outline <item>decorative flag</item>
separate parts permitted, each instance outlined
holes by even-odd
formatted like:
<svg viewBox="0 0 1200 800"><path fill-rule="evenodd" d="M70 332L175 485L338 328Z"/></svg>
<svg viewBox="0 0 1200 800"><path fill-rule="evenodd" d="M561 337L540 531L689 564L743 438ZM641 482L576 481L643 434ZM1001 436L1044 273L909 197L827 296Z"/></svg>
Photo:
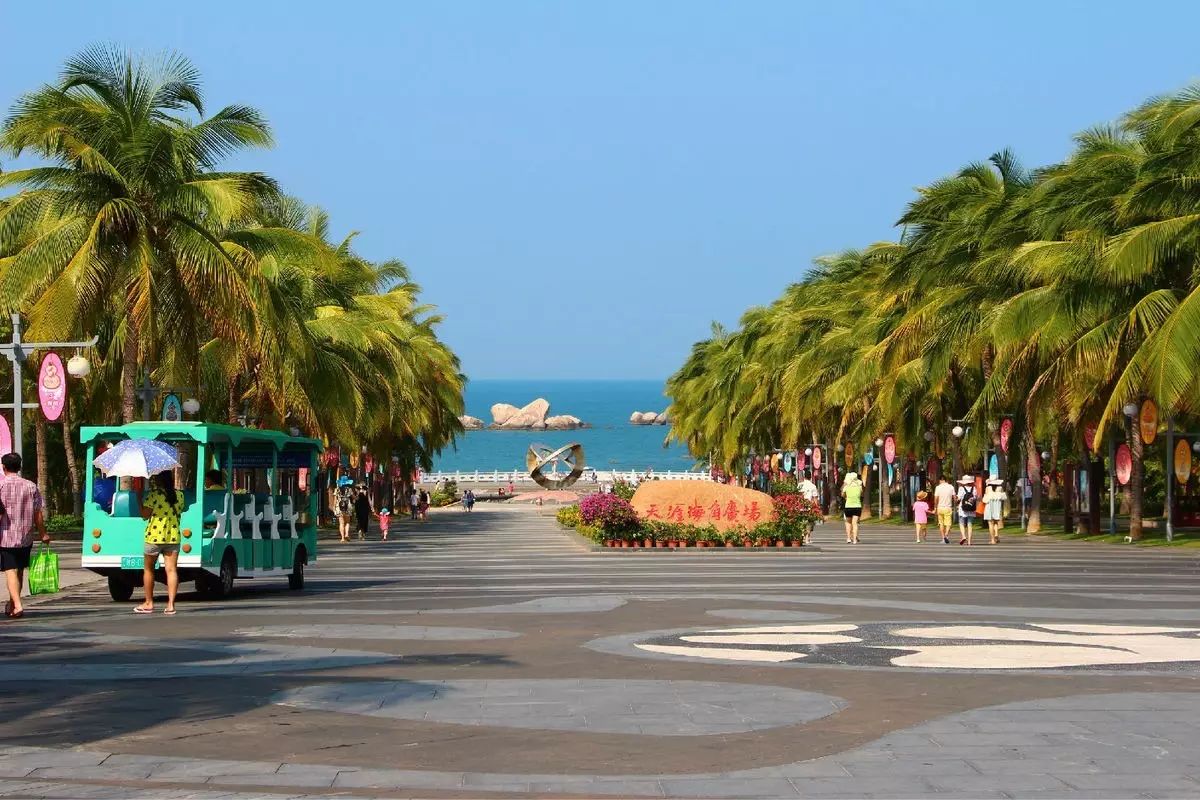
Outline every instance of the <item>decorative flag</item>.
<svg viewBox="0 0 1200 800"><path fill-rule="evenodd" d="M1122 485L1127 485L1131 477L1132 465L1131 452L1129 446L1125 443L1120 443L1116 449L1115 456L1115 469L1118 482Z"/></svg>
<svg viewBox="0 0 1200 800"><path fill-rule="evenodd" d="M994 453L990 456L988 465L989 477L994 478L999 477L999 471L998 456Z"/></svg>
<svg viewBox="0 0 1200 800"><path fill-rule="evenodd" d="M852 465L854 456L854 451L852 443L847 442L845 446L844 456L845 464L848 468Z"/></svg>
<svg viewBox="0 0 1200 800"><path fill-rule="evenodd" d="M889 466L894 463L896 454L896 443L895 438L892 434L888 434L884 439L883 450L885 460Z"/></svg>
<svg viewBox="0 0 1200 800"><path fill-rule="evenodd" d="M60 357L55 353L51 352L44 357L39 371L38 386L39 402L43 413L48 421L53 422L60 418L66 401L66 374Z"/></svg>
<svg viewBox="0 0 1200 800"><path fill-rule="evenodd" d="M1011 417L1006 417L1001 421L1000 430L1000 443L1001 449L1006 455L1009 450L1009 444L1013 428L1013 421Z"/></svg>
<svg viewBox="0 0 1200 800"><path fill-rule="evenodd" d="M1190 444L1187 440L1181 439L1176 444L1174 455L1174 470L1177 481L1181 484L1186 484L1191 473L1192 459L1192 452Z"/></svg>
<svg viewBox="0 0 1200 800"><path fill-rule="evenodd" d="M1158 427L1158 410L1156 404L1150 399L1146 399L1141 406L1139 414L1139 426L1140 434L1144 443L1148 445L1153 443L1156 439Z"/></svg>
<svg viewBox="0 0 1200 800"><path fill-rule="evenodd" d="M819 471L822 463L822 452L820 447L813 447L812 462L814 471Z"/></svg>

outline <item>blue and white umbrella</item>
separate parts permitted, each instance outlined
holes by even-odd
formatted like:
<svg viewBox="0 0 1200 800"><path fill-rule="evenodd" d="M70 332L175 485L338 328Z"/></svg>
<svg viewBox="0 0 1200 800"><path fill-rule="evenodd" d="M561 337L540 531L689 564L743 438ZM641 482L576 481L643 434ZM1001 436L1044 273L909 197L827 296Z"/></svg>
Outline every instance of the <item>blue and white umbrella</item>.
<svg viewBox="0 0 1200 800"><path fill-rule="evenodd" d="M120 442L94 459L92 463L108 477L146 477L179 467L178 454L172 445L155 440L141 439L128 439Z"/></svg>

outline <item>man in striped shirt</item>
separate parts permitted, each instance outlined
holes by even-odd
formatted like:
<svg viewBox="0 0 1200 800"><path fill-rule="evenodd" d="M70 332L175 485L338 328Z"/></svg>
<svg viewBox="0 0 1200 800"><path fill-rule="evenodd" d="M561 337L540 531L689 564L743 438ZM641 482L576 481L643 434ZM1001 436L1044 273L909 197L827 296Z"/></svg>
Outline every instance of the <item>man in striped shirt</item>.
<svg viewBox="0 0 1200 800"><path fill-rule="evenodd" d="M51 541L45 526L42 498L36 484L19 476L22 464L21 455L10 453L0 456L0 503L4 507L0 518L0 569L3 573L9 598L5 605L5 617L20 618L24 611L21 599L24 571L29 567L32 545L32 532L35 525L39 531L43 544Z"/></svg>

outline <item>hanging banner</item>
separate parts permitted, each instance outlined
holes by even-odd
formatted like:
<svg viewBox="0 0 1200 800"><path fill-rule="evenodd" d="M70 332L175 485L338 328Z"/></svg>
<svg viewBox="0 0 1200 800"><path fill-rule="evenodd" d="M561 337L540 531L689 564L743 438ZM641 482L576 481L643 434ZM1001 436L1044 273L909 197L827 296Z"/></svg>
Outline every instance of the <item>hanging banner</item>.
<svg viewBox="0 0 1200 800"><path fill-rule="evenodd" d="M941 461L935 456L929 458L926 464L927 479L930 481L936 481L940 477Z"/></svg>
<svg viewBox="0 0 1200 800"><path fill-rule="evenodd" d="M0 415L0 455L4 455L13 451L13 446L12 435L7 418L3 415Z"/></svg>
<svg viewBox="0 0 1200 800"><path fill-rule="evenodd" d="M807 463L807 458L803 450L797 452L796 459L796 465L798 470L805 470Z"/></svg>
<svg viewBox="0 0 1200 800"><path fill-rule="evenodd" d="M894 435L888 434L884 439L883 450L885 462L890 465L894 463L896 454L896 443Z"/></svg>
<svg viewBox="0 0 1200 800"><path fill-rule="evenodd" d="M1129 446L1125 443L1120 443L1116 449L1115 454L1115 470L1117 479L1120 485L1127 485L1131 477L1132 465L1131 452Z"/></svg>
<svg viewBox="0 0 1200 800"><path fill-rule="evenodd" d="M869 449L864 452L862 459L864 464L871 466L874 462L874 452Z"/></svg>
<svg viewBox="0 0 1200 800"><path fill-rule="evenodd" d="M854 452L852 444L846 443L844 454L845 465L849 467L853 464Z"/></svg>
<svg viewBox="0 0 1200 800"><path fill-rule="evenodd" d="M47 420L51 422L58 420L62 413L66 400L66 390L65 373L61 359L56 353L48 353L43 359L40 368L38 382L38 392L40 407Z"/></svg>
<svg viewBox="0 0 1200 800"><path fill-rule="evenodd" d="M993 453L990 457L988 463L989 478L999 478L999 467L998 456Z"/></svg>
<svg viewBox="0 0 1200 800"><path fill-rule="evenodd" d="M1148 445L1153 444L1156 438L1157 434L1159 420L1158 415L1158 410L1152 399L1146 399L1141 406L1138 417L1138 424L1141 437L1143 442Z"/></svg>
<svg viewBox="0 0 1200 800"><path fill-rule="evenodd" d="M1192 452L1190 444L1187 440L1181 439L1176 444L1174 455L1174 470L1177 481L1181 484L1186 484L1191 473L1192 461Z"/></svg>
<svg viewBox="0 0 1200 800"><path fill-rule="evenodd" d="M1000 445L1002 452L1007 455L1009 451L1009 444L1013 428L1013 420L1009 417L1005 417L1001 422L999 431Z"/></svg>
<svg viewBox="0 0 1200 800"><path fill-rule="evenodd" d="M161 417L163 421L170 422L177 422L182 421L183 417L182 403L178 395L171 393L164 398Z"/></svg>
<svg viewBox="0 0 1200 800"><path fill-rule="evenodd" d="M820 447L813 447L812 462L814 471L818 471L821 469L822 461L822 452Z"/></svg>
<svg viewBox="0 0 1200 800"><path fill-rule="evenodd" d="M1097 447L1096 436L1098 432L1098 426L1095 424L1089 424L1085 426L1084 435L1084 442L1087 450L1093 453L1097 452Z"/></svg>
<svg viewBox="0 0 1200 800"><path fill-rule="evenodd" d="M309 467L302 467L298 469L297 487L299 491L308 491L309 483Z"/></svg>

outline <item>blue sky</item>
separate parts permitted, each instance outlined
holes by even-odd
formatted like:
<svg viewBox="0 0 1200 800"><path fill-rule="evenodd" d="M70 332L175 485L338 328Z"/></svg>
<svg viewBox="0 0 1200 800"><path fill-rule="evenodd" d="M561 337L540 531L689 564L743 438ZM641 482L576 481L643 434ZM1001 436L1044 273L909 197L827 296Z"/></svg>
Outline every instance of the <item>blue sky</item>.
<svg viewBox="0 0 1200 800"><path fill-rule="evenodd" d="M1200 77L1194 41L1200 6L1186 3L1069 2L558 2L209 2L199 5L128 0L104 4L72 2L4 4L5 47L0 52L0 105L54 77L64 57L94 42L117 42L139 50L176 49L191 57L203 72L210 111L233 101L260 107L272 122L278 146L234 162L273 174L289 191L330 210L336 231L359 230L358 248L369 258L402 257L446 319L442 331L472 377L664 378L715 319L732 326L748 306L770 302L819 255L888 237L913 188L1008 146L1029 166L1055 161L1068 153L1072 134Z"/></svg>

